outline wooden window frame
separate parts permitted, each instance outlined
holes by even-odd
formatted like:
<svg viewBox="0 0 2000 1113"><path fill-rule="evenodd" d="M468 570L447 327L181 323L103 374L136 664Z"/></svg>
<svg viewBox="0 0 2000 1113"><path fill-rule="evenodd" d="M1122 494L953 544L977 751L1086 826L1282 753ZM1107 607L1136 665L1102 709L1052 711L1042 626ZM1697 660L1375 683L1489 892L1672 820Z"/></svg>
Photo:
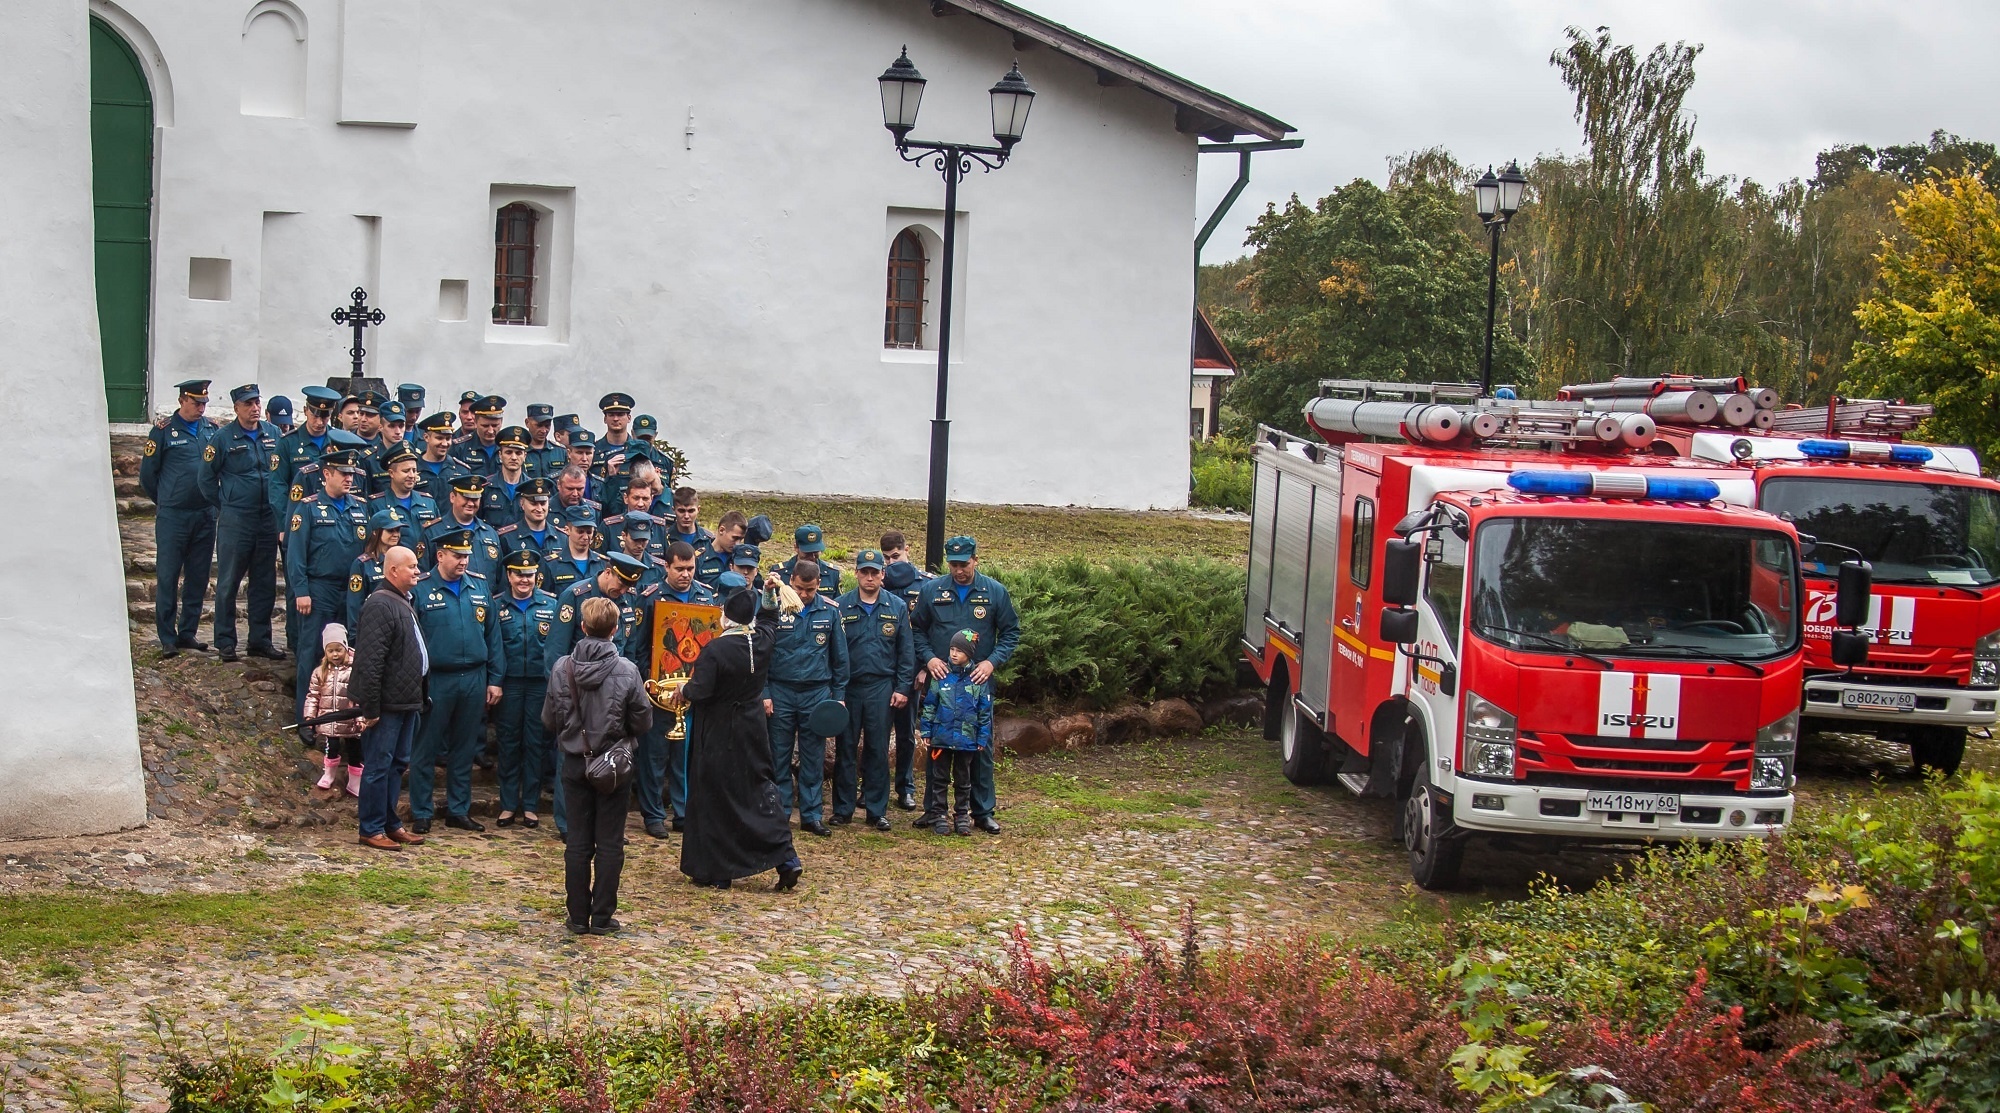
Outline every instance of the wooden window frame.
<svg viewBox="0 0 2000 1113"><path fill-rule="evenodd" d="M496 213L494 291L491 319L494 324L531 326L537 324L538 307L536 300L539 256L537 241L544 214L534 206L524 202L514 202L501 207ZM509 270L509 253L524 250L526 259L525 274ZM525 241L514 238L516 232L524 233ZM517 292L521 295L518 301L512 299Z"/></svg>
<svg viewBox="0 0 2000 1113"><path fill-rule="evenodd" d="M887 289L885 301L884 347L890 349L920 350L924 348L925 314L929 259L921 236L912 228L905 228L892 241L887 263ZM904 272L915 270L916 299L898 298L898 283L910 281ZM915 251L915 259L898 254L906 241Z"/></svg>

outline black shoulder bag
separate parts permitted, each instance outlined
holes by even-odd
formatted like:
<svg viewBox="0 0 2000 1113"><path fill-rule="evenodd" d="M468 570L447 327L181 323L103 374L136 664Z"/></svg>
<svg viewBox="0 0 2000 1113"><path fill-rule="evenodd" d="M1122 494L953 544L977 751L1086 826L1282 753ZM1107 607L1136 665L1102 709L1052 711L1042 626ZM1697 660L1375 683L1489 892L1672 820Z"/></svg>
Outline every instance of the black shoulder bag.
<svg viewBox="0 0 2000 1113"><path fill-rule="evenodd" d="M595 792L606 795L617 792L628 784L634 773L634 740L627 736L608 742L600 749L590 746L592 733L579 697L575 677L576 661L571 657L571 670L567 678L573 707L583 728L586 743L585 778Z"/></svg>

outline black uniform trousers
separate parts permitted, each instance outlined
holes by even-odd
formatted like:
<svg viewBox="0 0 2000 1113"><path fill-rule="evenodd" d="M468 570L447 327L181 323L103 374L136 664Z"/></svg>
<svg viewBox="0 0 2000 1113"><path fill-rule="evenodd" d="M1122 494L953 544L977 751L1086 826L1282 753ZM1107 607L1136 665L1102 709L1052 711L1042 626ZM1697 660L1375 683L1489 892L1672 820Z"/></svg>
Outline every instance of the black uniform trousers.
<svg viewBox="0 0 2000 1113"><path fill-rule="evenodd" d="M266 510L260 513L223 510L218 521L216 537L217 571L214 646L219 651L234 651L238 645L235 606L239 587L248 579L247 602L248 639L252 650L273 650L273 610L276 600L278 547L275 529Z"/></svg>
<svg viewBox="0 0 2000 1113"><path fill-rule="evenodd" d="M624 859L624 833L629 807L630 783L611 793L598 793L586 779L584 757L564 753L561 768L567 814L564 861L567 916L571 923L604 926L614 915Z"/></svg>

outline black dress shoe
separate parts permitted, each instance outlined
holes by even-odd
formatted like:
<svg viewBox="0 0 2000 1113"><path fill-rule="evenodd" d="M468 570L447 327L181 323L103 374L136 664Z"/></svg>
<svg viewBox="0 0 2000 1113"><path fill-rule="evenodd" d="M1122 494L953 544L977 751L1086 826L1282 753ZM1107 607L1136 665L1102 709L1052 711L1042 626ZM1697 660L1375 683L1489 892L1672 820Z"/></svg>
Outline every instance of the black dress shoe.
<svg viewBox="0 0 2000 1113"><path fill-rule="evenodd" d="M778 880L775 886L775 891L784 892L792 890L797 884L803 872L802 867L798 866L780 867Z"/></svg>
<svg viewBox="0 0 2000 1113"><path fill-rule="evenodd" d="M913 793L902 793L896 802L896 806L901 810L908 811L913 811L918 807L917 802Z"/></svg>
<svg viewBox="0 0 2000 1113"><path fill-rule="evenodd" d="M615 919L608 919L601 922L593 922L589 928L590 934L598 936L607 936L619 932L622 928L621 922Z"/></svg>
<svg viewBox="0 0 2000 1113"><path fill-rule="evenodd" d="M855 821L852 815L838 815L833 817L833 825L836 827L844 827Z"/></svg>
<svg viewBox="0 0 2000 1113"><path fill-rule="evenodd" d="M512 815L508 815L497 818L496 826L500 828L509 828L515 825L517 821L516 817Z"/></svg>
<svg viewBox="0 0 2000 1113"><path fill-rule="evenodd" d="M422 835L428 834L432 828L432 820L428 819L414 819L409 827L415 834Z"/></svg>
<svg viewBox="0 0 2000 1113"><path fill-rule="evenodd" d="M477 768L483 770L493 770L496 766L496 761L490 756L483 753L476 757L475 763Z"/></svg>
<svg viewBox="0 0 2000 1113"><path fill-rule="evenodd" d="M570 920L565 925L569 933L576 935L584 935L590 933L590 927L587 923Z"/></svg>
<svg viewBox="0 0 2000 1113"><path fill-rule="evenodd" d="M975 820L974 825L978 830L995 835L1001 833L1001 825L989 815Z"/></svg>
<svg viewBox="0 0 2000 1113"><path fill-rule="evenodd" d="M832 831L823 823L817 821L801 822L801 831L820 837L831 837Z"/></svg>
<svg viewBox="0 0 2000 1113"><path fill-rule="evenodd" d="M917 829L924 829L932 827L937 821L935 816L925 815L920 815L912 821L911 826Z"/></svg>
<svg viewBox="0 0 2000 1113"><path fill-rule="evenodd" d="M685 830L685 817L680 815L674 815L670 821L670 829L674 832L681 832Z"/></svg>
<svg viewBox="0 0 2000 1113"><path fill-rule="evenodd" d="M665 823L658 821L647 821L644 827L646 834L655 839L663 840L669 837L668 829Z"/></svg>
<svg viewBox="0 0 2000 1113"><path fill-rule="evenodd" d="M184 639L179 642L179 648L197 652L205 651L210 648L208 643L192 639Z"/></svg>
<svg viewBox="0 0 2000 1113"><path fill-rule="evenodd" d="M285 653L271 646L253 647L247 652L249 656L257 658L281 661L286 659Z"/></svg>
<svg viewBox="0 0 2000 1113"><path fill-rule="evenodd" d="M240 660L239 654L233 649L226 649L218 651L218 659L223 662L234 663Z"/></svg>
<svg viewBox="0 0 2000 1113"><path fill-rule="evenodd" d="M887 832L892 830L892 824L886 816L877 816L868 820L868 825L878 831Z"/></svg>
<svg viewBox="0 0 2000 1113"><path fill-rule="evenodd" d="M181 650L177 647L163 647L159 652L159 659L164 660L175 658L180 654Z"/></svg>
<svg viewBox="0 0 2000 1113"><path fill-rule="evenodd" d="M468 816L449 815L445 818L446 827L475 832L482 832L486 830L484 825Z"/></svg>

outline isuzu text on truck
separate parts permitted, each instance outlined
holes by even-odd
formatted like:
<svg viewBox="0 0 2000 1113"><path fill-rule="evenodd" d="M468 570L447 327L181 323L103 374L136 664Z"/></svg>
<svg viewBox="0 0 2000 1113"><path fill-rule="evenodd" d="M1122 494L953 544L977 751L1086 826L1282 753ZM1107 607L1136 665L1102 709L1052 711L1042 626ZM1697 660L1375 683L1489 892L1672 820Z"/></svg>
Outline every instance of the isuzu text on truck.
<svg viewBox="0 0 2000 1113"><path fill-rule="evenodd" d="M1789 522L1751 508L1751 478L1736 468L1646 455L1657 429L1648 415L1577 403L1518 403L1476 397L1476 389L1328 382L1306 416L1327 444L1259 431L1243 649L1268 692L1266 733L1279 741L1287 777L1302 784L1334 777L1354 792L1399 799L1398 824L1418 884L1439 889L1456 883L1465 839L1473 833L1611 842L1763 836L1789 823L1804 658L1801 615L1805 602L1797 533ZM1867 604L1865 577L1850 576L1841 616L1853 621Z"/></svg>

